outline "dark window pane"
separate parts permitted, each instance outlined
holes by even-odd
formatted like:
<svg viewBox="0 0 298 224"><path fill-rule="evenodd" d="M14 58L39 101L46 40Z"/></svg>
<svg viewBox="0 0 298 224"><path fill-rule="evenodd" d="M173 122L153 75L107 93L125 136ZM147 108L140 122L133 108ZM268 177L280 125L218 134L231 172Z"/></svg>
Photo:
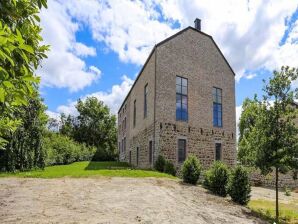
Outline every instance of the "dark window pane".
<svg viewBox="0 0 298 224"><path fill-rule="evenodd" d="M149 162L151 165L152 161L152 156L153 150L152 147L153 149L152 145L152 141L149 141Z"/></svg>
<svg viewBox="0 0 298 224"><path fill-rule="evenodd" d="M221 160L221 143L216 143L215 146L215 159L217 160Z"/></svg>
<svg viewBox="0 0 298 224"><path fill-rule="evenodd" d="M186 140L182 139L179 139L178 142L178 162L183 162L185 160L186 154Z"/></svg>

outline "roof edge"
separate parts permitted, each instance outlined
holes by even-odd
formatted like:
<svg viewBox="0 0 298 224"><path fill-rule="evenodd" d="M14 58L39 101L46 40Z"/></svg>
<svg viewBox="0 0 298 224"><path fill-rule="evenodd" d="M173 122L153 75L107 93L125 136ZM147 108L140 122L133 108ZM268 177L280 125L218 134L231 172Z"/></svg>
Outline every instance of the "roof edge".
<svg viewBox="0 0 298 224"><path fill-rule="evenodd" d="M155 45L151 51L144 64L142 68L138 74L137 77L134 82L132 86L126 96L118 110L117 114L119 114L119 113L127 99L135 85L142 73L150 59L153 54L155 50L157 45Z"/></svg>
<svg viewBox="0 0 298 224"><path fill-rule="evenodd" d="M236 75L234 71L229 63L220 49L211 35L205 33L190 26L188 26L180 31L165 39L154 46L144 64L132 86L129 91L118 110L118 115L119 113L127 99L136 83L141 75L147 64L152 55L158 46L160 46L170 40L181 34L186 31L190 29L199 33L210 38L213 42L220 54L223 58L234 75L235 77Z"/></svg>

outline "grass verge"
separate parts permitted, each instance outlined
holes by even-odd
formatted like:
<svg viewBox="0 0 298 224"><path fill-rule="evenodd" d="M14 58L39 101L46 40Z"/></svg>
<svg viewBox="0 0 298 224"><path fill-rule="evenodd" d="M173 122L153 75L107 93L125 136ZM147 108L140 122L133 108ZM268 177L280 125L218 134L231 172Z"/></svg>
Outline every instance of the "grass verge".
<svg viewBox="0 0 298 224"><path fill-rule="evenodd" d="M262 200L253 200L249 202L248 206L254 213L260 217L269 221L274 222L275 216L275 203L274 201ZM298 222L298 204L296 203L288 203L290 204L279 203L280 215L280 223L285 224L285 223L290 224L297 224Z"/></svg>
<svg viewBox="0 0 298 224"><path fill-rule="evenodd" d="M43 170L38 170L22 172L12 173L0 173L0 177L19 177L42 178L48 178L71 177L84 177L97 176L120 177L157 177L176 178L167 174L154 171L146 170L140 170L131 168L129 164L125 163L117 162L93 162L85 161L83 162L76 162L71 164L65 165L60 165L47 167Z"/></svg>

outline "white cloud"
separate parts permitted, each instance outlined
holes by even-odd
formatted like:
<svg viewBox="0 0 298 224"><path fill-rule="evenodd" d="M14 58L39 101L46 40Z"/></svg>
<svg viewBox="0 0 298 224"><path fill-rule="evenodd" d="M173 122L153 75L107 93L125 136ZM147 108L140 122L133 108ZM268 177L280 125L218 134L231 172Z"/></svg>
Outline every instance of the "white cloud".
<svg viewBox="0 0 298 224"><path fill-rule="evenodd" d="M179 21L184 26L191 24L195 17L200 17L202 20L202 30L213 36L215 40L223 51L236 73L236 80L240 80L242 77L251 76L245 72L249 70L254 71L263 68L271 70L279 68L282 65L298 66L298 60L294 60L298 57L297 42L287 41L286 45L278 46L287 28L285 22L297 9L297 1L290 1L276 0L272 1L244 0L235 1L231 0L220 1L210 0L200 0L195 1L185 0L180 1L164 0L157 0L161 5L164 16ZM289 40L293 36L297 36L298 25L296 21L295 28L290 33Z"/></svg>
<svg viewBox="0 0 298 224"><path fill-rule="evenodd" d="M52 118L56 120L59 120L60 114L59 113L47 110L46 113L50 119L51 118Z"/></svg>
<svg viewBox="0 0 298 224"><path fill-rule="evenodd" d="M96 49L92 47L89 47L81 43L77 42L78 43L75 43L74 47L74 51L77 56L83 56L81 57L92 56L96 56Z"/></svg>
<svg viewBox="0 0 298 224"><path fill-rule="evenodd" d="M67 88L71 91L76 91L84 88L99 78L98 72L94 68L95 66L88 68L85 62L80 57L92 56L96 56L96 50L81 43L76 41L75 34L79 29L79 24L73 21L63 4L62 4L57 1L53 0L48 2L48 9L41 11L41 24L43 29L42 34L45 43L51 45L51 49L48 55L48 59L46 59L42 62L42 66L37 72L42 78L41 84L44 86L63 88Z"/></svg>
<svg viewBox="0 0 298 224"><path fill-rule="evenodd" d="M171 28L171 24L168 22L161 22L158 20L160 15L155 8L156 4L152 1L142 1L138 0L134 1L127 0L117 1L119 0L101 1L96 1L92 0L88 1L79 0L77 1L63 1L63 4L65 4L72 16L86 24L91 28L92 35L95 40L104 42L110 49L118 54L120 60L124 62L128 62L142 65L148 56L153 46L167 37L178 31L178 29Z"/></svg>
<svg viewBox="0 0 298 224"><path fill-rule="evenodd" d="M245 75L245 78L248 79L252 79L258 75L254 73L253 74L249 74Z"/></svg>
<svg viewBox="0 0 298 224"><path fill-rule="evenodd" d="M242 111L242 105L238 106L236 106L236 132L237 138L236 138L238 142L239 132L239 128L238 126L239 124Z"/></svg>
<svg viewBox="0 0 298 224"><path fill-rule="evenodd" d="M92 96L95 97L104 102L104 104L108 106L113 114L117 114L119 108L125 97L128 93L133 84L133 80L124 75L123 77L122 75L122 83L119 85L114 85L111 90L106 92L102 91L97 92L80 97L82 98L80 99L84 100L88 97ZM62 105L57 108L57 111L60 113L75 115L79 114L78 113L75 107L76 103L76 101L71 101L66 105Z"/></svg>
<svg viewBox="0 0 298 224"><path fill-rule="evenodd" d="M237 74L236 78L238 82L242 77L255 78L246 71L256 71L263 68L271 70L278 68L282 65L298 66L298 60L294 60L298 55L297 37L298 33L298 26L297 22L290 31L289 37L284 45L278 46L287 28L285 20L290 18L297 8L297 2L280 0L263 1L253 0L225 0L221 1L213 0L154 0L150 1L110 0L97 1L93 0L85 1L81 0L73 1L60 1L68 10L70 14L90 28L94 39L105 43L108 48L118 54L120 60L137 64L143 64L154 44L176 32L172 25L175 22L181 25L180 29L193 24L194 19L198 17L202 19L202 30L213 36Z"/></svg>

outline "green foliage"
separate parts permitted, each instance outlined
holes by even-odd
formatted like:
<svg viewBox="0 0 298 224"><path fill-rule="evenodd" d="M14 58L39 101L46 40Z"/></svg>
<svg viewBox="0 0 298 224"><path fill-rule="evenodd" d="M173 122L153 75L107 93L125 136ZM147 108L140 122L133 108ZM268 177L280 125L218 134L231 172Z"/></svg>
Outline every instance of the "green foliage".
<svg viewBox="0 0 298 224"><path fill-rule="evenodd" d="M164 172L165 168L165 166L166 162L163 156L161 155L160 154L155 162L154 167L154 169L160 172Z"/></svg>
<svg viewBox="0 0 298 224"><path fill-rule="evenodd" d="M172 176L167 174L154 171L132 169L127 163L120 163L115 161L107 162L88 162L77 162L67 165L61 165L45 167L45 170L36 170L27 172L7 173L0 173L0 177L18 177L41 178L49 178L72 177L90 177L102 176L115 177L113 176L120 177L134 177L141 178L145 177L168 178L175 178Z"/></svg>
<svg viewBox="0 0 298 224"><path fill-rule="evenodd" d="M42 136L44 132L47 119L45 112L46 108L43 103L37 92L34 92L34 96L28 100L28 104L26 106L22 106L16 111L14 111L13 116L22 122L15 131L10 133L6 135L6 139L8 142L5 147L2 151L2 155L0 159L0 168L9 171L22 170L26 170L34 168L43 168L45 165L45 153L42 146L43 145Z"/></svg>
<svg viewBox="0 0 298 224"><path fill-rule="evenodd" d="M52 133L48 132L44 138L44 148L47 154L46 163L47 166L65 164L69 164L78 161L82 161L91 160L97 150L93 147L88 147L84 144L81 144L77 143L68 137L57 133Z"/></svg>
<svg viewBox="0 0 298 224"><path fill-rule="evenodd" d="M34 95L34 91L39 81L39 79L34 73L42 59L46 57L45 53L48 49L48 46L40 45L42 39L40 34L41 30L39 23L38 13L42 6L46 8L46 0L34 0L30 1L26 0L10 1L0 1L0 7L1 11L0 16L0 148L9 143L8 139L12 132L16 130L23 121L14 116L21 106L25 106L29 104L29 99Z"/></svg>
<svg viewBox="0 0 298 224"><path fill-rule="evenodd" d="M233 201L242 205L246 205L249 202L250 198L251 187L249 181L248 172L241 166L237 166L232 172L230 178L228 186L229 195L230 195Z"/></svg>
<svg viewBox="0 0 298 224"><path fill-rule="evenodd" d="M227 194L227 188L229 177L229 172L228 168L225 164L220 161L215 161L211 168L210 168L205 174L204 186L205 186L211 191L215 194L220 196L225 197Z"/></svg>
<svg viewBox="0 0 298 224"><path fill-rule="evenodd" d="M110 109L95 97L88 97L85 101L79 100L76 105L79 115L77 116L69 116L61 115L61 120L62 126L60 130L60 133L74 139L77 142L86 144L88 146L93 146L97 148L97 151L93 159L93 160L100 161L115 160L117 156L117 151L116 153L117 145L117 140L116 117L110 114Z"/></svg>
<svg viewBox="0 0 298 224"><path fill-rule="evenodd" d="M189 155L183 164L182 171L183 181L186 183L194 184L195 185L199 179L201 173L202 167L199 161L196 156L192 155Z"/></svg>
<svg viewBox="0 0 298 224"><path fill-rule="evenodd" d="M282 67L280 71L274 71L273 75L263 89L264 92L263 99L259 101L255 99L253 103L248 103L243 111L245 116L241 116L240 123L244 124L240 128L245 131L240 132L239 148L245 149L250 157L251 164L259 168L264 175L274 170L271 168L275 168L276 178L276 191L278 191L278 172L286 172L290 170L296 170L298 167L297 157L298 159L298 128L295 122L297 111L297 105L294 100L298 95L298 90L291 87L291 85L298 77L298 69L286 67ZM278 223L278 206L276 209L276 220ZM258 111L258 116L254 116L255 111Z"/></svg>
<svg viewBox="0 0 298 224"><path fill-rule="evenodd" d="M167 160L166 160L164 168L164 172L173 176L176 176L176 169L174 165L171 161Z"/></svg>
<svg viewBox="0 0 298 224"><path fill-rule="evenodd" d="M284 191L285 189L285 196L291 196L291 189L287 187L285 187Z"/></svg>

